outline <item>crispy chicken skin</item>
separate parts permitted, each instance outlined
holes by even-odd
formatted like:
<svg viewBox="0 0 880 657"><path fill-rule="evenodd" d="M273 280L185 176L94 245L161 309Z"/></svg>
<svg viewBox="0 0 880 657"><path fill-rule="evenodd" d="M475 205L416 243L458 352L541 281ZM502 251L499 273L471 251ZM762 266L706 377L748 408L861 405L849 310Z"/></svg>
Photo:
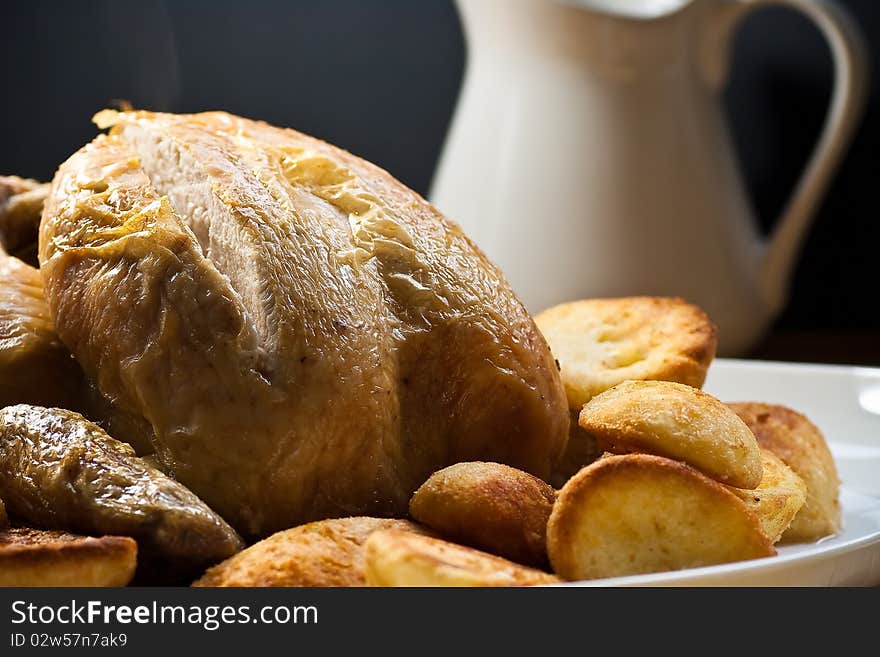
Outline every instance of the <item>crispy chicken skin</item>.
<svg viewBox="0 0 880 657"><path fill-rule="evenodd" d="M385 172L341 150L301 134L218 112L195 115L102 112L96 120L112 130L74 154L57 172L44 209L40 238L40 259L48 300L61 338L102 391L126 411L145 418L155 431L156 459L247 535L263 535L313 519L360 513L380 515L404 514L411 493L434 471L461 460L500 461L545 478L564 447L568 430L567 403L555 363L543 338L501 274L453 223Z"/></svg>

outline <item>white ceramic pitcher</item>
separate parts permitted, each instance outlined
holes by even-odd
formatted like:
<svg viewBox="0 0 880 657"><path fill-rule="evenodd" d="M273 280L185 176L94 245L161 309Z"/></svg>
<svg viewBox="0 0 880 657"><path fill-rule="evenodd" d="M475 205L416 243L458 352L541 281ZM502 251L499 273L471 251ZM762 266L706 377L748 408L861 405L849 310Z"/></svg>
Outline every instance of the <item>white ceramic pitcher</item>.
<svg viewBox="0 0 880 657"><path fill-rule="evenodd" d="M791 271L811 219L852 136L864 102L867 80L864 47L858 30L841 8L823 0L458 0L468 51L464 85L431 192L432 202L461 225L501 268L531 311L577 298L642 294L683 296L706 309L719 326L719 353L743 353L784 306ZM721 101L733 31L745 15L768 4L790 7L811 18L827 39L834 59L836 79L828 116L815 151L769 241L759 235L735 156Z"/></svg>

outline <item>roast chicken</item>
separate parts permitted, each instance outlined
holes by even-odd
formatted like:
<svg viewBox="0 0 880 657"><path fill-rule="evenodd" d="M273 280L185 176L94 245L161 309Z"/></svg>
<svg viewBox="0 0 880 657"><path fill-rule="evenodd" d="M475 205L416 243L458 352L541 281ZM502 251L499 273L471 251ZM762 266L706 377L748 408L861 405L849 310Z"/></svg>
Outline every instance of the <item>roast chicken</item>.
<svg viewBox="0 0 880 657"><path fill-rule="evenodd" d="M0 176L0 243L6 251L33 266L37 265L37 230L45 197L50 185L36 181L15 176Z"/></svg>
<svg viewBox="0 0 880 657"><path fill-rule="evenodd" d="M0 408L21 403L60 407L80 412L99 424L114 436L130 443L140 453L152 452L151 435L153 430L142 417L122 412L89 381L58 336L44 295L43 282L39 271L25 262L33 246L34 258L43 203L50 185L13 176L0 176Z"/></svg>
<svg viewBox="0 0 880 657"><path fill-rule="evenodd" d="M337 148L296 132L218 112L190 115L104 111L95 118L101 127L113 127L65 161L55 176L42 215L38 253L49 306L60 337L104 395L123 411L151 426L155 463L195 492L242 533L255 537L315 519L359 514L404 515L412 492L433 472L454 462L476 460L504 462L546 479L566 444L569 416L557 366L541 334L501 274L455 224L384 171Z"/></svg>
<svg viewBox="0 0 880 657"><path fill-rule="evenodd" d="M14 176L0 176L0 407L22 402L79 408L83 382L79 368L56 334L48 306L44 297L40 271L11 254L20 252L36 241L42 205L48 186Z"/></svg>
<svg viewBox="0 0 880 657"><path fill-rule="evenodd" d="M23 402L43 405L81 408L84 383L80 369L56 333L44 295L40 271L7 254L0 247L0 407Z"/></svg>

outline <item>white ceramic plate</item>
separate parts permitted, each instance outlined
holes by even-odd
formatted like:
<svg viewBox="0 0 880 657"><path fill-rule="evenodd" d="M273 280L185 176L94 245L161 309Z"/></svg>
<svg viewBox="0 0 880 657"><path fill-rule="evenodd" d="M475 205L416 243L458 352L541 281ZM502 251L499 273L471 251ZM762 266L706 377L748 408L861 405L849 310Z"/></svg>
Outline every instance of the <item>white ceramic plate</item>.
<svg viewBox="0 0 880 657"><path fill-rule="evenodd" d="M718 359L712 366L704 389L724 401L757 401L784 404L807 415L824 433L834 455L842 482L841 495L844 528L841 533L818 543L779 547L776 557L704 568L573 583L584 586L851 586L880 585L880 369L869 368Z"/></svg>

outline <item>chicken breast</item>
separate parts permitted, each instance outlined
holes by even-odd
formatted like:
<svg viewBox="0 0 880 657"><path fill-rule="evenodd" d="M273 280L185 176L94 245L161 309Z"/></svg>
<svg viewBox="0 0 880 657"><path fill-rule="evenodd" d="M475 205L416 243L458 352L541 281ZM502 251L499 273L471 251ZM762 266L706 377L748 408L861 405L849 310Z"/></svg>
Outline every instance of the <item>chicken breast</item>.
<svg viewBox="0 0 880 657"><path fill-rule="evenodd" d="M564 447L569 423L564 392L550 350L501 274L453 223L385 172L345 152L301 134L222 113L191 115L102 112L97 119L114 130L78 151L58 170L44 209L40 239L40 260L48 298L61 338L104 392L125 410L141 415L154 428L157 461L245 533L260 536L314 519L354 514L403 515L412 492L434 471L458 461L483 460L506 463L545 478Z"/></svg>

